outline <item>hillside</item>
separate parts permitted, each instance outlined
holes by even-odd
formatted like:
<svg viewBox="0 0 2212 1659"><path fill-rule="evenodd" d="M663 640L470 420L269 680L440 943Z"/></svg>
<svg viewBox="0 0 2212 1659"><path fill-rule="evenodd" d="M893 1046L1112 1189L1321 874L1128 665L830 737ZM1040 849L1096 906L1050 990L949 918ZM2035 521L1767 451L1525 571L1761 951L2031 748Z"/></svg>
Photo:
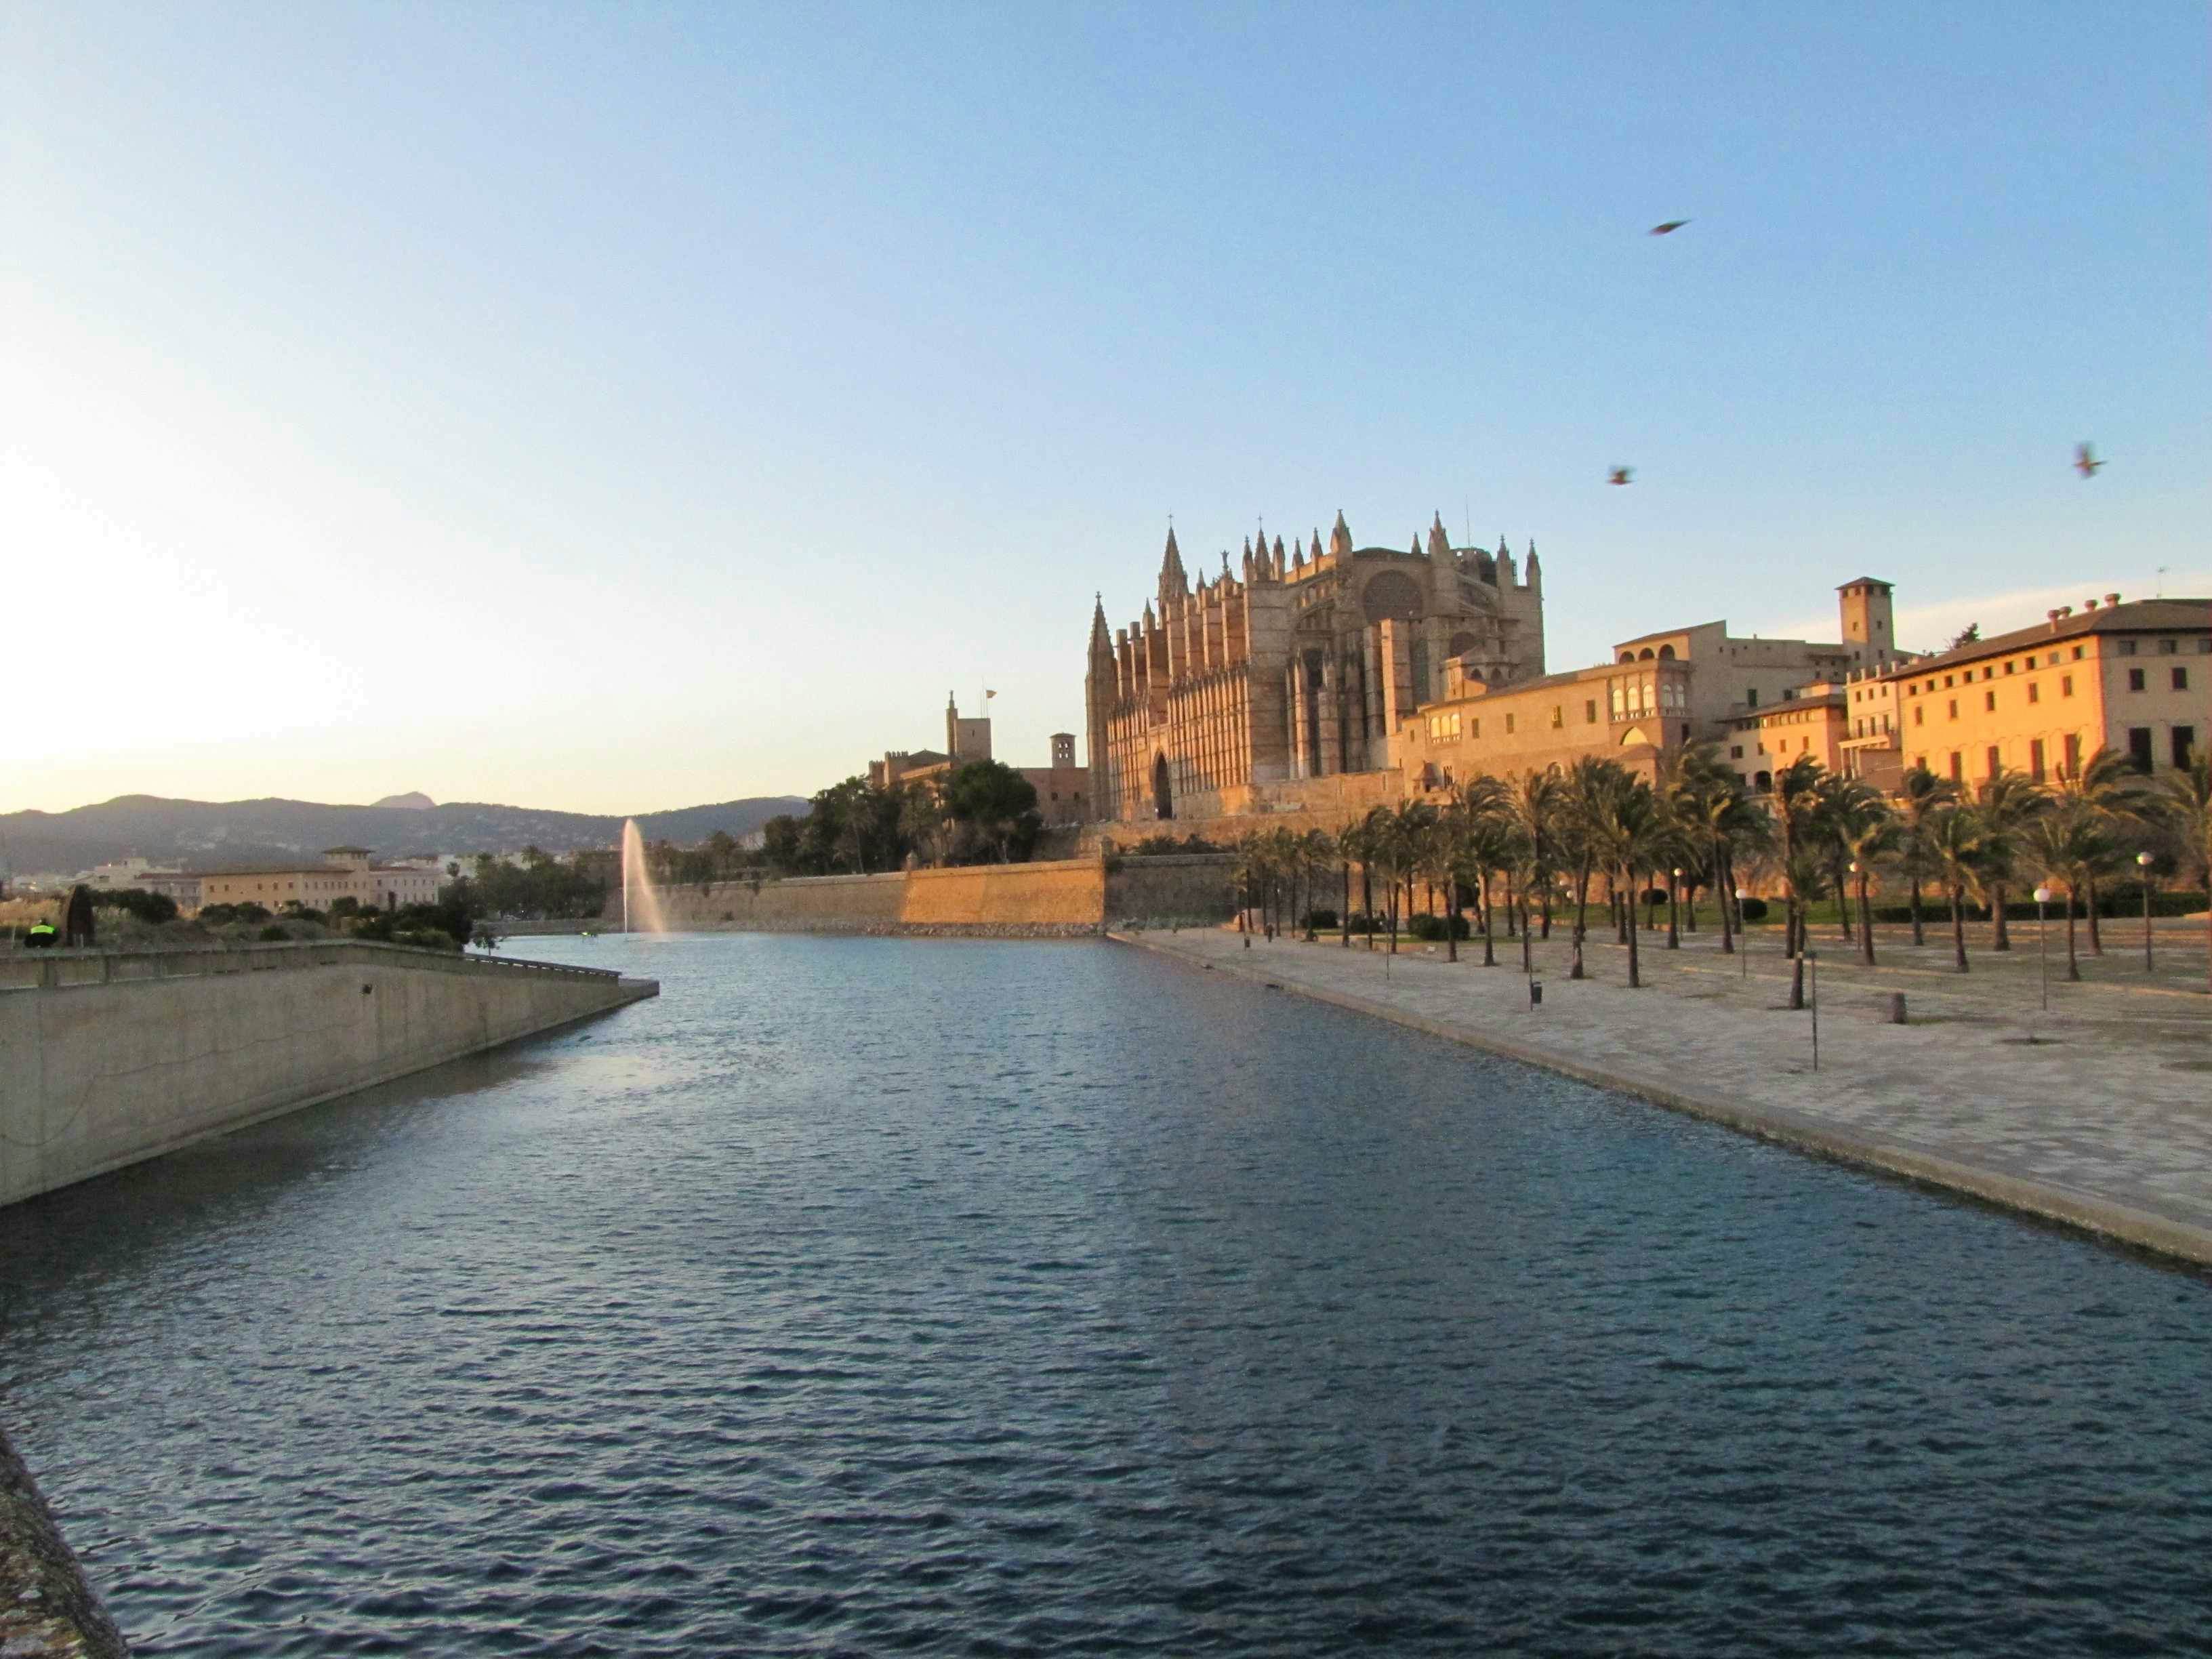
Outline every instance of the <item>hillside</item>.
<svg viewBox="0 0 2212 1659"><path fill-rule="evenodd" d="M17 873L76 871L102 862L138 855L161 865L201 870L293 860L340 843L368 847L383 855L512 851L533 844L555 854L616 844L623 818L481 803L424 804L344 805L273 799L215 803L133 795L53 814L32 810L0 816L0 858ZM793 797L751 798L635 816L646 839L696 842L719 830L742 837L779 813L805 811L806 802Z"/></svg>

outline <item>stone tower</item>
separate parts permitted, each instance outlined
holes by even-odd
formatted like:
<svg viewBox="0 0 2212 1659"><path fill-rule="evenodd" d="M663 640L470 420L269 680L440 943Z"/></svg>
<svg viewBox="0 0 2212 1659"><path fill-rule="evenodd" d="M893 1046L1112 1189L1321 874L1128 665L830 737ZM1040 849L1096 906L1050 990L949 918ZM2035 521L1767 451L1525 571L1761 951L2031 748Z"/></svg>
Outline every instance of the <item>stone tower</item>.
<svg viewBox="0 0 2212 1659"><path fill-rule="evenodd" d="M1842 641L1857 667L1881 666L1894 659L1897 653L1893 629L1892 584L1870 577L1860 577L1838 587Z"/></svg>

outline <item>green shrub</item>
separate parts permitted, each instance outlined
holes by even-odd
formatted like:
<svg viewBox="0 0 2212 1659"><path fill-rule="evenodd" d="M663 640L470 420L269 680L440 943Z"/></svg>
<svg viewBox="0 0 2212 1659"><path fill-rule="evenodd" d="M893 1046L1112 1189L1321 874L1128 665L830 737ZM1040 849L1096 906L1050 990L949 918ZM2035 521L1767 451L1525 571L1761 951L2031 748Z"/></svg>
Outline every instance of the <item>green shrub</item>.
<svg viewBox="0 0 2212 1659"><path fill-rule="evenodd" d="M1741 901L1742 919L1747 922L1756 922L1765 920L1770 909L1765 901L1756 897L1749 897Z"/></svg>
<svg viewBox="0 0 2212 1659"><path fill-rule="evenodd" d="M262 927L256 938L261 942L275 943L289 941L291 936L283 926L273 924Z"/></svg>
<svg viewBox="0 0 2212 1659"><path fill-rule="evenodd" d="M1442 916L1418 913L1408 920L1406 931L1416 940L1442 942L1449 934L1462 939L1468 939L1470 932L1467 917L1463 914L1449 919Z"/></svg>
<svg viewBox="0 0 2212 1659"><path fill-rule="evenodd" d="M233 904L216 904L206 906L198 913L197 921L207 925L216 926L235 923L253 924L271 921L271 913L264 907L251 901Z"/></svg>
<svg viewBox="0 0 2212 1659"><path fill-rule="evenodd" d="M1308 911L1303 924L1308 930L1334 929L1338 927L1338 914L1334 908L1315 908Z"/></svg>
<svg viewBox="0 0 2212 1659"><path fill-rule="evenodd" d="M174 921L179 913L176 901L168 895L140 889L94 890L91 900L95 908L119 909L140 921L158 926Z"/></svg>

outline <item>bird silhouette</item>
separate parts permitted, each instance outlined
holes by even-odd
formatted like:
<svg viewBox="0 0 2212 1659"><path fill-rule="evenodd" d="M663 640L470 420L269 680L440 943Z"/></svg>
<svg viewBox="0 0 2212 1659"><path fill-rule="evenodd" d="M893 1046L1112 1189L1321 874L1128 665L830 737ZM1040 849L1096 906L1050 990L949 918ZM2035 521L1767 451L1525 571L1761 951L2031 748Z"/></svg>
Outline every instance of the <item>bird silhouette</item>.
<svg viewBox="0 0 2212 1659"><path fill-rule="evenodd" d="M1632 468L1626 466L1615 466L1610 469L1607 483L1612 485L1626 485L1632 483Z"/></svg>
<svg viewBox="0 0 2212 1659"><path fill-rule="evenodd" d="M1655 236L1666 235L1683 227L1692 222L1687 219L1665 222L1652 228L1649 234Z"/></svg>
<svg viewBox="0 0 2212 1659"><path fill-rule="evenodd" d="M2105 463L2094 457L2092 447L2087 441L2077 444L2074 467L2084 479L2091 478Z"/></svg>

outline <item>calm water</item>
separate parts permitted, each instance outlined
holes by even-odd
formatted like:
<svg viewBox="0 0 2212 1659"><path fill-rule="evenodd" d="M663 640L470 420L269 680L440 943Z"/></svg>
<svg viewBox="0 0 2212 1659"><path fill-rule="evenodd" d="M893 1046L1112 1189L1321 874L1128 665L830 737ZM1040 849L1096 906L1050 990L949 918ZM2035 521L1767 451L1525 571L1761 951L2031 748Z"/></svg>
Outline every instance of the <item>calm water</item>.
<svg viewBox="0 0 2212 1659"><path fill-rule="evenodd" d="M1109 945L729 938L538 942L541 955L642 965L665 997L582 1030L276 1123L0 1215L0 1407L122 1622L149 1655L1401 1652L2052 1654L2212 1651L2212 1290L2081 1242L1763 1147L1631 1102Z"/></svg>

